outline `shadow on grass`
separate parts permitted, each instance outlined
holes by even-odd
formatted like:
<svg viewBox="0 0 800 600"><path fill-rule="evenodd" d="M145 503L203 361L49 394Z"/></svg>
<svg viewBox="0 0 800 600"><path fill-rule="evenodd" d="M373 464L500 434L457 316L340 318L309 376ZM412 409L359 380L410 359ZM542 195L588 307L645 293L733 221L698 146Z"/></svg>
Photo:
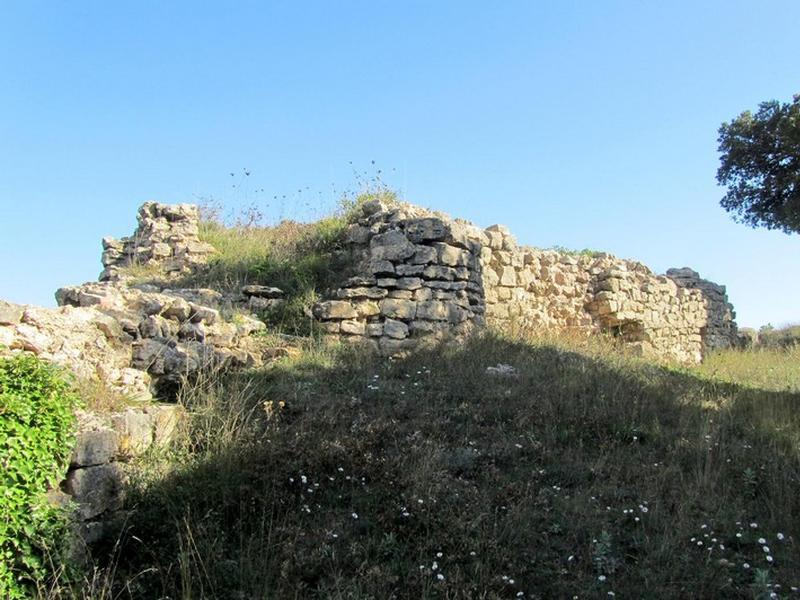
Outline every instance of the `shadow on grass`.
<svg viewBox="0 0 800 600"><path fill-rule="evenodd" d="M799 585L800 560L793 536L800 533L799 461L800 395L742 388L594 350L582 353L552 345L517 342L489 334L415 354L404 360L386 361L351 348L286 361L262 372L233 374L226 381L185 392L185 402L194 415L185 441L167 467L156 460L141 464L129 498L131 513L122 541L117 578L121 590L127 577L151 569L123 592L126 597L275 598L468 598L606 596L609 590L621 596L680 597L752 597L754 584ZM515 377L490 376L485 369L500 363L513 365ZM759 537L768 538L773 562L767 562ZM765 575L757 581L753 570L763 567Z"/></svg>

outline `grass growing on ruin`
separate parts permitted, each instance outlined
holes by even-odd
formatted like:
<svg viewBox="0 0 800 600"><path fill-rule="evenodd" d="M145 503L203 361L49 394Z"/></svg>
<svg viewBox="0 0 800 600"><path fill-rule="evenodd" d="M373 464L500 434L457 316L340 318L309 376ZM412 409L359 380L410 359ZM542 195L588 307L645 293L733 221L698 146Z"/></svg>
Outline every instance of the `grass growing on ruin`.
<svg viewBox="0 0 800 600"><path fill-rule="evenodd" d="M515 339L488 333L456 345L450 344L392 362L347 346L313 345L263 371L203 380L184 390L182 399L194 418L171 460L144 460L134 478L133 509L117 551L111 589L122 598L518 598L701 597L740 598L789 597L800 583L800 497L796 492L800 475L800 393L787 391L782 379L800 375L800 365L787 356L780 369L756 381L745 363L766 358L743 352L740 364L721 355L711 358L729 366L724 382L719 370L666 368L621 355L608 340ZM509 364L517 375L491 376L486 368Z"/></svg>
<svg viewBox="0 0 800 600"><path fill-rule="evenodd" d="M245 284L261 284L280 288L286 295L286 303L262 316L268 323L287 333L308 334L309 320L307 314L319 293L331 287L348 275L352 258L342 236L353 219L359 206L370 200L381 200L388 203L398 200L396 194L384 188L343 198L334 214L312 223L284 221L274 226L264 226L250 221L227 225L218 219L204 219L200 225L200 239L213 245L217 250L206 268L182 283L186 285L210 287L218 290L237 292Z"/></svg>

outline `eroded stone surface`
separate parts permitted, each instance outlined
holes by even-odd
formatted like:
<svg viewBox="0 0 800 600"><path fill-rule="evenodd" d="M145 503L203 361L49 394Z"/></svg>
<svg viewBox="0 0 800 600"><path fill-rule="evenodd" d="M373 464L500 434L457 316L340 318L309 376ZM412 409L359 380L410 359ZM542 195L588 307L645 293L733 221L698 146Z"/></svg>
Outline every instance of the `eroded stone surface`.
<svg viewBox="0 0 800 600"><path fill-rule="evenodd" d="M357 270L364 275L345 282L331 295L348 302L322 301L314 312L324 332L362 337L384 353L408 349L446 335L459 335L475 325L489 324L502 329L556 330L612 333L621 338L633 351L688 363L698 362L706 351L736 343L735 315L722 287L702 279L691 269L668 270L667 276L657 276L642 264L599 253L590 256L520 247L507 227L497 224L482 230L471 224L400 202L392 206L371 204L351 230L359 232L347 238L355 255L361 257ZM369 301L371 310L361 309ZM378 299L378 312L372 307Z"/></svg>

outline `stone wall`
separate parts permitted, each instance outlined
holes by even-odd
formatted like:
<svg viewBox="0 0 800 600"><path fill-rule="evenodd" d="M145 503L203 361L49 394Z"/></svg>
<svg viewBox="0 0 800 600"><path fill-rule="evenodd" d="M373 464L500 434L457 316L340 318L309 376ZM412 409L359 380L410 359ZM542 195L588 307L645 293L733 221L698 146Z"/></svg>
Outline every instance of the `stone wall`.
<svg viewBox="0 0 800 600"><path fill-rule="evenodd" d="M738 333L724 287L705 280L689 268L673 269L660 277L640 263L602 254L587 256L518 246L507 228L496 225L486 229L408 204L386 205L376 201L363 204L359 218L348 227L346 240L355 258L352 275L312 308L320 329L330 334L373 344L381 353L392 354L489 324L500 329L557 330L612 333L638 352L688 363L699 361L707 350L734 345ZM55 294L60 307L51 309L0 302L0 353L26 351L70 369L81 381L98 382L124 402L124 407L104 414L81 413L78 440L69 472L53 500L68 496L77 501L83 539L93 542L123 505L125 461L151 446L169 441L181 414L178 406L155 403L152 396L172 391L181 380L207 368L252 367L272 358L275 348L264 348L255 334L266 327L247 310L263 310L283 301L281 289L251 284L234 294L208 289L172 289L173 275L200 269L214 249L198 239L198 209L191 205L165 205L149 202L140 207L136 232L123 240L104 239L102 282L62 288ZM134 284L126 275L137 265L163 273L161 286Z"/></svg>
<svg viewBox="0 0 800 600"><path fill-rule="evenodd" d="M209 255L215 251L213 247L199 240L198 235L199 211L197 206L189 204L170 205L153 202L147 202L141 206L138 212L138 225L133 235L119 240L109 237L102 239L103 249L102 261L104 269L100 276L100 281L110 281L117 280L125 273L125 269L134 265L161 269L166 275L186 273L196 266L205 263Z"/></svg>
<svg viewBox="0 0 800 600"><path fill-rule="evenodd" d="M643 264L600 253L589 256L520 247L506 227L496 225L483 230L467 222L405 204L387 206L374 201L364 205L361 217L348 231L348 239L357 258L356 275L346 281L315 307L314 313L326 333L367 340L386 354L415 347L419 343L453 334L458 335L477 325L488 324L502 329L563 330L612 333L640 353L690 363L699 362L706 351L733 344L736 333L734 314L722 287L702 280L691 269L671 270L667 277L654 274Z"/></svg>

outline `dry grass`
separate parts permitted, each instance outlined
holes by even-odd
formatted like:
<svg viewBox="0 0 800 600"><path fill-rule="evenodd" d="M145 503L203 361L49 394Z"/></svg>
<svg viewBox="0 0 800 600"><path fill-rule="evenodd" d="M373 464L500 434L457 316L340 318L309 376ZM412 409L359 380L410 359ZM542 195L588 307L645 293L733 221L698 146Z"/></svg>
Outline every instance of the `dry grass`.
<svg viewBox="0 0 800 600"><path fill-rule="evenodd" d="M516 339L487 333L460 345L448 345L391 362L347 346L314 345L264 371L201 382L184 392L183 400L193 415L187 437L168 455L141 461L131 498L132 514L122 541L113 587L124 598L311 598L479 598L630 597L750 598L788 595L800 582L800 499L796 492L800 474L800 397L781 383L786 374L798 375L791 361L759 380L753 379L747 361L769 359L746 353L729 362L728 383L704 371L662 367L616 353L607 339ZM489 376L486 368L501 363L515 367L516 377Z"/></svg>

